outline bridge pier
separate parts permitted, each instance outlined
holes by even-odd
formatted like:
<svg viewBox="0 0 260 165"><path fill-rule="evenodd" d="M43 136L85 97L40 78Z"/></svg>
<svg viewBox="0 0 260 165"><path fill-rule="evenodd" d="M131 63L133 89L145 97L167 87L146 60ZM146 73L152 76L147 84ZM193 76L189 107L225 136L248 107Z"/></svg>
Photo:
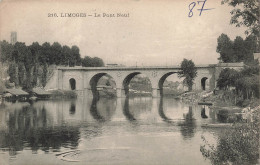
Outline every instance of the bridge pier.
<svg viewBox="0 0 260 165"><path fill-rule="evenodd" d="M161 97L160 93L160 89L156 88L152 88L152 97L156 97L154 98L158 97L156 98Z"/></svg>
<svg viewBox="0 0 260 165"><path fill-rule="evenodd" d="M116 93L118 98L125 98L126 97L125 92L125 90L120 88L116 88Z"/></svg>
<svg viewBox="0 0 260 165"><path fill-rule="evenodd" d="M93 98L93 94L91 89L89 89L85 88L84 91L84 97L91 98Z"/></svg>

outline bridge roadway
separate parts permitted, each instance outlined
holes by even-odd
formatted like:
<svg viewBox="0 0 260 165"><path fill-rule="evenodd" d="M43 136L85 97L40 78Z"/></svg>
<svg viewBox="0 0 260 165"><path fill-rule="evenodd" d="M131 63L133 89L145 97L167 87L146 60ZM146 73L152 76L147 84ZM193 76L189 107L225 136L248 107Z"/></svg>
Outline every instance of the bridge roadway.
<svg viewBox="0 0 260 165"><path fill-rule="evenodd" d="M129 84L132 78L138 74L142 74L146 75L149 79L151 83L152 89L152 97L158 97L162 96L163 92L163 84L167 77L173 74L177 74L180 70L180 66L152 66L124 67L120 66L110 67L58 67L54 72L47 84L45 88L48 89L75 90L79 93L83 93L94 97L97 93L97 85L98 81L102 76L107 75L113 78L116 84L117 97L124 97L128 95L129 91ZM219 74L223 68L228 68L239 69L244 67L243 63L219 63L221 64L200 65L196 65L197 71L197 76L194 81L193 89L198 90L213 90L216 86L216 81L218 78Z"/></svg>

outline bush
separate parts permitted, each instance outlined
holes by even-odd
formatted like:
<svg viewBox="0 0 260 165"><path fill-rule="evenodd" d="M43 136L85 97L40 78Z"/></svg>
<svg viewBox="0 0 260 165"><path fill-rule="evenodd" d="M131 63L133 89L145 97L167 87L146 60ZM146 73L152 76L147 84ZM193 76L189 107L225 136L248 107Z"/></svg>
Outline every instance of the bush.
<svg viewBox="0 0 260 165"><path fill-rule="evenodd" d="M221 131L221 133L218 138L218 141L216 146L209 144L203 136L202 139L206 143L199 148L203 156L211 161L212 164L220 165L225 164L256 164L259 157L259 129L260 125L259 121L260 115L260 106L254 108L251 105L251 114L252 120L245 123L234 123L233 129L229 129Z"/></svg>
<svg viewBox="0 0 260 165"><path fill-rule="evenodd" d="M77 98L77 93L74 91L68 91L58 90L49 91L51 92L51 98L54 99L59 99L63 98L70 99Z"/></svg>

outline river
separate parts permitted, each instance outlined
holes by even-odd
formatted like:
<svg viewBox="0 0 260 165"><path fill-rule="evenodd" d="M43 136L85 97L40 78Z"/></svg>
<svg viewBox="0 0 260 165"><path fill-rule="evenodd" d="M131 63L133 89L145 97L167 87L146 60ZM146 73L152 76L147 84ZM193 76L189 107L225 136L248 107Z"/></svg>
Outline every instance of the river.
<svg viewBox="0 0 260 165"><path fill-rule="evenodd" d="M204 158L200 151L200 147L204 142L201 137L204 136L212 144L216 143L219 131L212 129L205 129L200 126L205 123L214 123L218 122L216 114L206 106L196 105L189 105L172 98L161 98L138 97L134 98L125 98L109 99L103 98L97 99L79 98L75 100L57 100L39 101L32 103L6 103L0 105L0 159L2 163L11 164L27 165L32 164L45 165L56 164L89 164L178 164L185 165L196 164L203 165L210 164L210 161Z"/></svg>

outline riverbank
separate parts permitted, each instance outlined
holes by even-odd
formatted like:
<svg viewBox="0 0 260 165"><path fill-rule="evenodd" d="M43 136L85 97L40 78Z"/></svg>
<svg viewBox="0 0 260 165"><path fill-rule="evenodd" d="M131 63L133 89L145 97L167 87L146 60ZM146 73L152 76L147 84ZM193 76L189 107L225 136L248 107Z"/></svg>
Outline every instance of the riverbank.
<svg viewBox="0 0 260 165"><path fill-rule="evenodd" d="M255 111L260 111L259 108L255 109L257 107L259 107L260 100L255 98L250 100L234 100L235 96L232 95L231 92L227 91L219 91L215 92L211 91L191 91L193 92L188 92L181 94L179 98L181 99L181 101L189 104L193 104L208 105L211 110L215 111L218 117L225 123L230 123L247 121L251 121L252 115L252 110Z"/></svg>
<svg viewBox="0 0 260 165"><path fill-rule="evenodd" d="M77 93L74 91L58 90L52 90L48 92L52 93L51 94L50 99L73 99L77 98Z"/></svg>

